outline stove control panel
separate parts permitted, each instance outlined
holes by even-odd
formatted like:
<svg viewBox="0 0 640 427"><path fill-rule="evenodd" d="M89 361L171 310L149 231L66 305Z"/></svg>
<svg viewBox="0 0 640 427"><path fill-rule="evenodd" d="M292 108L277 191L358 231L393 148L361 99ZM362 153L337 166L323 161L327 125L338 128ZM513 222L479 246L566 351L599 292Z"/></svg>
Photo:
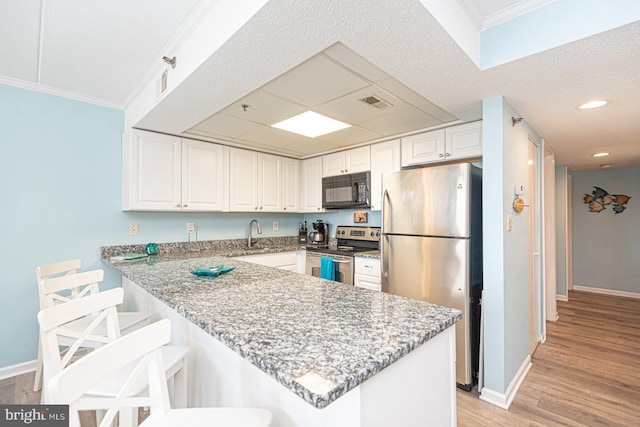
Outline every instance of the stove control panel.
<svg viewBox="0 0 640 427"><path fill-rule="evenodd" d="M338 226L336 229L336 238L342 240L347 239L352 240L375 241L379 241L381 232L381 227L346 226Z"/></svg>

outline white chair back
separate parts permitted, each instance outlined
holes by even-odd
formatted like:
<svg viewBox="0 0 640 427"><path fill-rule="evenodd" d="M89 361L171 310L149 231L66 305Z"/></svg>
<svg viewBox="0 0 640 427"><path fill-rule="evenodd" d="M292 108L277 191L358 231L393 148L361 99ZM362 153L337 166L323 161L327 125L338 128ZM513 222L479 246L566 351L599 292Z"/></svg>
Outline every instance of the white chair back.
<svg viewBox="0 0 640 427"><path fill-rule="evenodd" d="M76 274L81 267L81 260L78 259L69 260L36 267L36 275L39 291L40 310L45 308L45 302L44 293L40 287L40 281L44 279L51 278L56 276Z"/></svg>
<svg viewBox="0 0 640 427"><path fill-rule="evenodd" d="M93 294L99 293L99 283L104 279L104 271L100 269L85 272L70 274L58 277L41 279L39 283L39 291L41 295L41 299L44 303L44 308L48 308L60 303L64 303Z"/></svg>
<svg viewBox="0 0 640 427"><path fill-rule="evenodd" d="M170 409L169 398L165 373L160 348L169 342L171 329L170 321L165 319L137 330L97 349L60 372L47 384L51 404L69 404L70 427L81 427L77 411L88 410L107 410L98 427L106 427L111 425L119 411L143 406L151 408L151 417L165 415ZM121 372L127 366L137 361L137 365L130 373L115 397L99 397L85 395L87 391ZM132 395L132 388L141 381L141 376L148 386L148 396Z"/></svg>
<svg viewBox="0 0 640 427"><path fill-rule="evenodd" d="M49 379L64 369L78 354L78 350L82 349L99 347L120 337L120 330L116 306L122 303L124 293L122 287L110 290L42 310L38 313L44 372L44 383L47 384ZM66 347L65 352L60 352L61 347ZM81 321L69 323L77 319ZM46 403L47 398L42 401Z"/></svg>

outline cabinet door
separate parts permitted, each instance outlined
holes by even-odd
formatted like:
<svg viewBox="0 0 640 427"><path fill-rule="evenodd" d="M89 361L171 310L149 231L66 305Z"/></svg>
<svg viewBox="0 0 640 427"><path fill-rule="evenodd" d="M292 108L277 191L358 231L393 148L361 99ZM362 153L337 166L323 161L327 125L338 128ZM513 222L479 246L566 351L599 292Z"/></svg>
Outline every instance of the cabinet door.
<svg viewBox="0 0 640 427"><path fill-rule="evenodd" d="M354 277L354 286L375 291L381 291L381 283L380 278L375 278L377 277L355 274Z"/></svg>
<svg viewBox="0 0 640 427"><path fill-rule="evenodd" d="M181 203L181 140L177 137L137 130L133 130L129 150L130 162L129 177L130 183L129 208L133 210L159 210L164 211L179 210Z"/></svg>
<svg viewBox="0 0 640 427"><path fill-rule="evenodd" d="M445 129L438 130L402 138L402 166L409 166L441 161L445 160Z"/></svg>
<svg viewBox="0 0 640 427"><path fill-rule="evenodd" d="M400 139L389 141L371 145L371 210L381 210L382 190L382 175L387 172L398 171L401 169L400 149Z"/></svg>
<svg viewBox="0 0 640 427"><path fill-rule="evenodd" d="M282 210L285 212L298 212L300 205L299 201L300 189L300 184L299 161L294 159L286 158L282 158L282 180L281 184L282 204Z"/></svg>
<svg viewBox="0 0 640 427"><path fill-rule="evenodd" d="M232 148L230 150L230 211L251 211L253 212L258 210L257 181L257 164L258 152Z"/></svg>
<svg viewBox="0 0 640 427"><path fill-rule="evenodd" d="M225 159L228 163L228 148L216 144L182 138L182 210L197 211L221 211L226 208L225 197L228 193L225 189L227 185Z"/></svg>
<svg viewBox="0 0 640 427"><path fill-rule="evenodd" d="M337 153L330 154L322 156L322 177L334 176L344 174L345 172L345 156L344 152L339 152Z"/></svg>
<svg viewBox="0 0 640 427"><path fill-rule="evenodd" d="M323 157L317 157L315 158L307 159L302 161L302 192L301 196L303 212L322 212L322 171Z"/></svg>
<svg viewBox="0 0 640 427"><path fill-rule="evenodd" d="M446 128L446 159L450 160L472 158L482 156L482 120L448 128Z"/></svg>
<svg viewBox="0 0 640 427"><path fill-rule="evenodd" d="M281 187L281 164L282 158L278 156L264 154L260 153L258 156L258 178L257 182L258 188L258 211L279 212L282 210Z"/></svg>
<svg viewBox="0 0 640 427"><path fill-rule="evenodd" d="M366 146L358 148L352 149L345 152L345 173L353 173L360 172L369 171L371 167L370 150L370 146Z"/></svg>

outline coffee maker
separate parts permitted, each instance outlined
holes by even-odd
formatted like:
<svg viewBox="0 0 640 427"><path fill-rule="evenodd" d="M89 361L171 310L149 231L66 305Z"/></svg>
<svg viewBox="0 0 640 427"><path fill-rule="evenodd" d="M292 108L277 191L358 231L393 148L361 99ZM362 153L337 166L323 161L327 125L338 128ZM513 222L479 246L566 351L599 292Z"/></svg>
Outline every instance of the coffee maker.
<svg viewBox="0 0 640 427"><path fill-rule="evenodd" d="M322 220L318 220L311 225L315 231L309 234L309 240L312 245L319 245L324 246L328 245L329 239L329 225Z"/></svg>

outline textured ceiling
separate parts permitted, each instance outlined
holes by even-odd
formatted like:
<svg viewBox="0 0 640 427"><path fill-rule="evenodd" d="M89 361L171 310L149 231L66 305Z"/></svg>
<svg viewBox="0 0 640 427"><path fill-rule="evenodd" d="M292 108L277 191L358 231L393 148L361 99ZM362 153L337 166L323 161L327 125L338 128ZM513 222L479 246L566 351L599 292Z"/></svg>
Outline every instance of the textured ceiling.
<svg viewBox="0 0 640 427"><path fill-rule="evenodd" d="M293 110L306 103L293 94L273 89L276 79L334 46L344 46L359 59L389 78L397 87L387 90L388 96L397 96L401 102L416 107L401 87L427 101L445 116L438 118L444 123L454 118L464 122L481 118L481 99L502 95L556 151L557 164L567 164L575 170L597 168L602 161L588 156L594 151L612 151L606 162L618 167L640 165L640 124L637 119L640 91L640 21L481 72L424 6L425 1L351 0L316 1L271 0L177 88L170 93L137 124L141 127L179 135L199 125L218 139L242 143L220 129L233 128L237 103L248 98L256 107L274 96L294 102ZM11 42L0 44L0 83L28 86L111 106L126 106L154 65L189 25L197 24L197 14L218 1L176 0L100 1L2 0L0 18L0 37ZM545 4L549 0L459 0L479 29ZM262 124L243 134L263 143L262 150L280 152L299 143L294 138L261 131ZM316 141L313 147L290 154L303 157L314 151L321 152L367 139L365 130ZM614 102L603 109L585 112L574 109L576 105L594 98L607 98ZM328 86L306 91L311 96L329 92L344 83L337 80ZM336 108L323 107L328 114L343 111L348 103L332 98ZM224 113L226 121L207 123L211 114ZM339 64L354 71L344 58L333 58ZM280 108L268 112L272 118L286 113ZM364 76L366 83L380 84L376 79ZM381 130L365 129L379 137ZM317 70L309 69L309 79Z"/></svg>

